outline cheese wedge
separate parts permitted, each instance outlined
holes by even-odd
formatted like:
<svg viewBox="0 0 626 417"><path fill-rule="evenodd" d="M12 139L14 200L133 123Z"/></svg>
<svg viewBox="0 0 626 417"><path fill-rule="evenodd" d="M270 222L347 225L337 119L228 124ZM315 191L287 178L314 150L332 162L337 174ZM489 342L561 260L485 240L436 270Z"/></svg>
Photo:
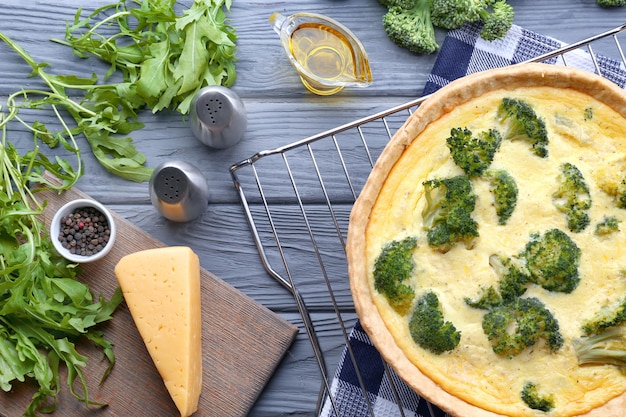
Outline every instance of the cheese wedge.
<svg viewBox="0 0 626 417"><path fill-rule="evenodd" d="M166 247L135 252L122 258L115 267L115 273L134 321L153 361L182 417L190 416L197 410L202 384L200 269L198 257L189 247Z"/></svg>

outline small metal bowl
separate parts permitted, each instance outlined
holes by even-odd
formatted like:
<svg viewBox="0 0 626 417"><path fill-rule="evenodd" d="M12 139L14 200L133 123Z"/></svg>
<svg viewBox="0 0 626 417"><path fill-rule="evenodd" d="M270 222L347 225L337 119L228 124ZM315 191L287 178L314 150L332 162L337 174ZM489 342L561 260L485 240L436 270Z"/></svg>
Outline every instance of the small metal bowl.
<svg viewBox="0 0 626 417"><path fill-rule="evenodd" d="M116 226L111 212L98 202L90 199L77 199L69 202L62 206L55 214L50 225L50 237L53 245L59 254L71 262L76 263L86 263L95 261L100 259L109 253L113 246L116 238ZM62 228L61 222L63 218L82 208L93 208L105 216L110 232L108 240L101 250L91 255L83 255L73 253L63 246L59 238Z"/></svg>

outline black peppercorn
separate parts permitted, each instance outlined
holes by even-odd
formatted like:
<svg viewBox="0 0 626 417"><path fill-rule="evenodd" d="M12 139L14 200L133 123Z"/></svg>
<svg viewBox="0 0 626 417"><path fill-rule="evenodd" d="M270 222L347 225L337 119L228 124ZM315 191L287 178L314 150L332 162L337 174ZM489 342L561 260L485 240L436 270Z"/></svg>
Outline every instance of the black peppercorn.
<svg viewBox="0 0 626 417"><path fill-rule="evenodd" d="M103 250L109 240L110 234L110 228L108 223L106 217L95 208L91 207L83 207L75 210L68 215L63 217L60 222L61 225L58 238L59 242L72 254L86 256L91 256Z"/></svg>

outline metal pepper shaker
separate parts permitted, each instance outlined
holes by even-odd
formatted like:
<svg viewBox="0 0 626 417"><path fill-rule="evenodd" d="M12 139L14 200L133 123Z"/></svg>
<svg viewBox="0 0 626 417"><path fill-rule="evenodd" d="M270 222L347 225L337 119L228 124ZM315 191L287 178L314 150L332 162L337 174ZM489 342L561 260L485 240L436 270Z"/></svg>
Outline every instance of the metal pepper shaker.
<svg viewBox="0 0 626 417"><path fill-rule="evenodd" d="M208 86L199 90L193 98L190 107L190 119L191 129L195 137L204 144L213 148L223 149L238 143L242 138L247 126L246 110L242 101L238 95L229 88L221 86Z"/></svg>
<svg viewBox="0 0 626 417"><path fill-rule="evenodd" d="M207 207L209 199L209 190L206 178L198 168L187 162L175 160L163 163L156 167L151 177L149 185L151 202L159 213L170 220L181 222L191 221L201 215Z"/></svg>

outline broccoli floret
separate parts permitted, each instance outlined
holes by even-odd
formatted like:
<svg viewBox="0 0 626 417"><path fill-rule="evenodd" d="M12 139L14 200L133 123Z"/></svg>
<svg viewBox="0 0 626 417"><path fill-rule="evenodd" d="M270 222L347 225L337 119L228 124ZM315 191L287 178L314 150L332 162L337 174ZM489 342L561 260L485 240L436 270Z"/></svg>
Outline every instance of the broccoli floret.
<svg viewBox="0 0 626 417"><path fill-rule="evenodd" d="M494 198L495 209L498 219L498 223L501 225L505 225L513 213L517 204L518 196L518 187L513 177L506 170L489 170L484 174L489 184L489 188Z"/></svg>
<svg viewBox="0 0 626 417"><path fill-rule="evenodd" d="M414 8L418 0L379 0L379 3L386 6L390 7L395 6L400 7L406 9Z"/></svg>
<svg viewBox="0 0 626 417"><path fill-rule="evenodd" d="M387 12L383 17L383 27L389 39L399 46L413 52L420 54L430 54L438 50L439 46L436 40L434 28L431 21L430 8L430 0L399 0L395 1L387 0L387 3L394 4L389 7Z"/></svg>
<svg viewBox="0 0 626 417"><path fill-rule="evenodd" d="M465 299L466 304L474 308L486 309L511 302L525 293L527 289L527 285L531 282L531 277L524 264L524 260L520 258L510 258L497 255L491 255L489 261L490 265L498 277L498 282L497 287L491 286L481 289L481 292L475 300L468 298Z"/></svg>
<svg viewBox="0 0 626 417"><path fill-rule="evenodd" d="M452 157L456 165L460 167L469 177L480 176L491 164L495 155L499 148L502 140L500 133L494 129L481 132L475 135L467 128L452 128L450 134L446 141Z"/></svg>
<svg viewBox="0 0 626 417"><path fill-rule="evenodd" d="M595 313L594 317L584 322L582 326L582 329L585 335L591 335L599 333L609 328L622 325L626 325L626 295L624 298L615 303L605 306Z"/></svg>
<svg viewBox="0 0 626 417"><path fill-rule="evenodd" d="M619 7L626 6L626 0L597 0L597 4L602 7L608 8L611 7Z"/></svg>
<svg viewBox="0 0 626 417"><path fill-rule="evenodd" d="M617 217L613 216L605 216L596 226L595 231L595 235L600 236L605 236L620 231L620 226L619 228L620 221Z"/></svg>
<svg viewBox="0 0 626 417"><path fill-rule="evenodd" d="M556 229L548 230L543 236L534 233L525 248L518 256L508 257L495 254L490 256L489 263L498 278L497 285L493 286L483 287L476 298L465 298L466 304L474 308L485 309L509 303L522 296L530 284L537 284L550 291L570 293L577 287L580 279L578 270L580 254L580 250L566 234Z"/></svg>
<svg viewBox="0 0 626 417"><path fill-rule="evenodd" d="M480 14L487 6L486 0L432 0L431 12L433 24L438 27L445 29L456 29L466 23L474 22L480 19Z"/></svg>
<svg viewBox="0 0 626 417"><path fill-rule="evenodd" d="M521 100L512 98L504 98L498 108L497 117L503 127L502 132L503 139L514 140L523 140L527 141L531 144L533 152L540 157L547 157L548 153L548 136L545 123L536 113L534 109L527 103Z"/></svg>
<svg viewBox="0 0 626 417"><path fill-rule="evenodd" d="M523 259L519 258L503 258L499 256L493 256L489 258L491 266L499 277L498 290L504 303L512 301L516 298L522 296L526 291L528 284L532 282L530 274L526 268Z"/></svg>
<svg viewBox="0 0 626 417"><path fill-rule="evenodd" d="M484 315L482 323L483 330L491 343L494 353L503 357L514 357L541 339L545 340L550 351L556 351L562 347L563 341L558 323L552 314L538 298L517 298L511 302L493 307Z"/></svg>
<svg viewBox="0 0 626 417"><path fill-rule="evenodd" d="M553 203L557 209L565 215L568 227L570 231L578 233L585 229L590 224L590 218L588 212L591 207L592 202L588 186L582 173L576 166L570 163L565 163L561 165L558 180L559 185L557 190L552 196Z"/></svg>
<svg viewBox="0 0 626 417"><path fill-rule="evenodd" d="M526 259L526 266L532 278L532 282L541 286L546 290L566 293L570 293L578 286L580 279L579 270L581 251L566 233L558 229L551 229L542 234L533 234L520 256Z"/></svg>
<svg viewBox="0 0 626 417"><path fill-rule="evenodd" d="M482 287L477 298L474 299L467 297L464 298L465 303L469 306L474 308L487 310L495 306L501 305L503 302L502 296L498 290L494 286Z"/></svg>
<svg viewBox="0 0 626 417"><path fill-rule="evenodd" d="M428 291L419 297L409 323L409 327L410 333L414 341L421 347L435 354L441 354L447 351L453 350L459 344L460 340L461 334L451 322L445 320L438 297L434 292Z"/></svg>
<svg viewBox="0 0 626 417"><path fill-rule="evenodd" d="M626 156L620 155L619 157L603 161L603 166L594 171L594 175L596 183L600 190L601 190L613 199L617 207L622 209L626 209Z"/></svg>
<svg viewBox="0 0 626 417"><path fill-rule="evenodd" d="M504 0L493 2L491 11L487 10L483 10L480 15L481 19L484 23L480 33L481 37L486 40L491 41L503 38L508 32L513 25L514 13L513 7Z"/></svg>
<svg viewBox="0 0 626 417"><path fill-rule="evenodd" d="M475 207L476 199L471 182L467 176L457 176L455 177L429 180L424 182L426 204L422 212L424 227L427 232L427 239L430 246L444 253L451 249L457 242L463 242L469 249L472 245L475 238L479 236L477 223L471 216Z"/></svg>
<svg viewBox="0 0 626 417"><path fill-rule="evenodd" d="M499 292L504 302L509 302L523 295L527 289L527 285L532 281L531 276L525 265L524 259L520 258L503 257L493 254L490 258L490 265L497 275L499 279Z"/></svg>
<svg viewBox="0 0 626 417"><path fill-rule="evenodd" d="M613 365L618 367L622 372L626 373L626 326L619 326L609 328L597 334L581 337L574 340L573 346L578 358L579 365Z"/></svg>
<svg viewBox="0 0 626 417"><path fill-rule="evenodd" d="M529 382L524 385L521 393L521 397L523 401L527 404L529 408L540 411L547 412L551 411L554 407L554 399L552 395L542 395L539 391L539 387L536 383Z"/></svg>
<svg viewBox="0 0 626 417"><path fill-rule="evenodd" d="M375 261L373 273L375 289L385 296L392 308L401 315L405 315L409 310L415 295L413 288L405 283L410 277L415 265L412 254L417 245L417 239L414 237L408 237L402 240L396 240L389 242L384 245L380 254Z"/></svg>
<svg viewBox="0 0 626 417"><path fill-rule="evenodd" d="M482 20L484 24L480 35L486 40L494 40L504 37L512 25L513 21L514 13L513 7L504 0L432 0L431 15L432 13L432 21L435 26L445 29L455 29L466 23Z"/></svg>
<svg viewBox="0 0 626 417"><path fill-rule="evenodd" d="M383 18L383 26L389 38L399 46L420 54L429 54L435 52L439 47L435 35L434 26L446 29L455 29L466 23L482 20L484 24L480 34L484 39L491 40L502 38L512 26L514 14L513 7L504 0L379 0L379 2L389 8Z"/></svg>
<svg viewBox="0 0 626 417"><path fill-rule="evenodd" d="M626 179L622 179L616 178L611 179L607 177L601 179L602 182L598 184L601 190L605 192L609 196L613 197L616 203L617 207L622 209L626 209Z"/></svg>

